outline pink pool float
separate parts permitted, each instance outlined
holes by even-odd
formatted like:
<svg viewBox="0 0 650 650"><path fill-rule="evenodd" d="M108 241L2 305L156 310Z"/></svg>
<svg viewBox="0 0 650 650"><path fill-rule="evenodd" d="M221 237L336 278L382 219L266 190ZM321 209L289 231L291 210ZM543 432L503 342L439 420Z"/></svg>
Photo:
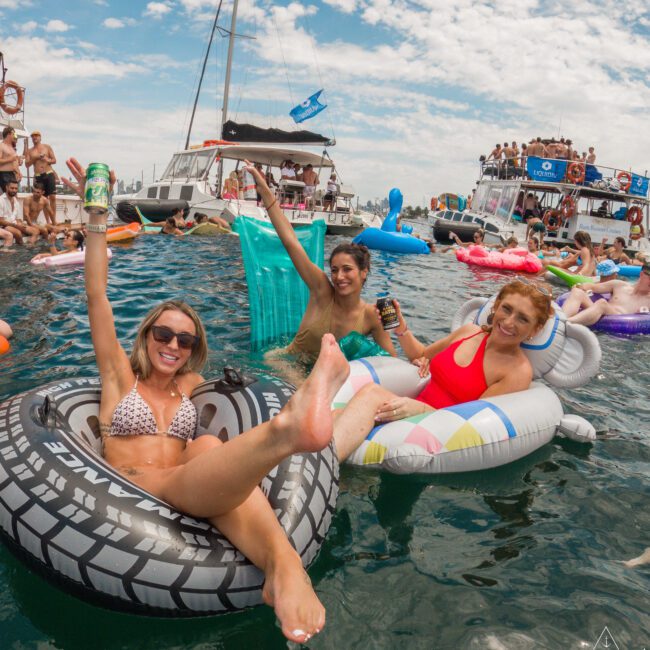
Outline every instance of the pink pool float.
<svg viewBox="0 0 650 650"><path fill-rule="evenodd" d="M536 273L540 271L542 267L541 260L526 249L522 248L507 249L503 252L494 251L479 245L472 245L465 248L459 248L455 251L457 259L462 262L491 268L530 273Z"/></svg>

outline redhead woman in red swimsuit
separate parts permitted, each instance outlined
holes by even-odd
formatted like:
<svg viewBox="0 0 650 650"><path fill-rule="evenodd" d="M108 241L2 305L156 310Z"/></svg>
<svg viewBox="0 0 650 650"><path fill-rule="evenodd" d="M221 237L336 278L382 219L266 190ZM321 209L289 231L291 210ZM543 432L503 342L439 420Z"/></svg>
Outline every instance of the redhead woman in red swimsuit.
<svg viewBox="0 0 650 650"><path fill-rule="evenodd" d="M421 376L431 375L430 381L416 398L400 397L376 384L368 384L358 391L345 408L335 414L334 436L340 461L346 459L363 441L374 426L476 399L521 391L529 387L533 373L530 363L519 345L538 333L552 312L550 296L534 285L517 280L504 286L497 296L488 326L479 326L471 323L462 326L444 338L427 346L417 340L406 324L396 300L395 305L401 323L394 330L406 355L419 366Z"/></svg>

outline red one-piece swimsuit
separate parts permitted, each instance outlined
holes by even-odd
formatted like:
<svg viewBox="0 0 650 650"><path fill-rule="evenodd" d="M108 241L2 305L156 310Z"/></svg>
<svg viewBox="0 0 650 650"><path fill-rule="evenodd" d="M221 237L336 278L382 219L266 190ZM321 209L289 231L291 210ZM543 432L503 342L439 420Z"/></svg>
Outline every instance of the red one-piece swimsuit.
<svg viewBox="0 0 650 650"><path fill-rule="evenodd" d="M485 392L487 388L483 365L488 334L480 330L475 334L457 341L433 357L430 361L430 367L431 379L422 391L415 399L438 409L478 399ZM481 334L485 335L474 357L469 365L464 367L457 364L454 358L455 352L462 342Z"/></svg>

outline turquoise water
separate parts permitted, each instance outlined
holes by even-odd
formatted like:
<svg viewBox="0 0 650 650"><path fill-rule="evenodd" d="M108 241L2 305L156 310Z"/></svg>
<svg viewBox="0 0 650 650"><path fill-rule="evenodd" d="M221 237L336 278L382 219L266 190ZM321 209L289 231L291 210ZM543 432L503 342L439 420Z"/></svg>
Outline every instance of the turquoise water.
<svg viewBox="0 0 650 650"><path fill-rule="evenodd" d="M459 648L482 649L592 648L606 625L620 648L650 648L650 565L630 570L619 562L640 555L650 543L650 514L647 477L650 469L649 340L625 340L600 335L603 357L601 373L584 388L560 391L566 410L584 415L600 432L599 440L591 446L558 439L527 458L496 470L444 477L404 477L344 467L341 474L341 496L328 538L309 573L328 612L328 626L309 646L316 648ZM0 648L122 649L129 648L281 648L287 646L268 607L220 617L180 621L142 618L106 611L71 598L29 573L0 546ZM264 367L262 358L250 356L246 285L237 238L179 240L144 236L128 247L115 247L110 269L110 290L119 338L128 345L148 307L168 297L182 297L195 306L206 324L211 352L206 377L219 374L224 363L255 370ZM26 264L34 250L22 250L14 255L0 255L0 316L14 326L13 352L0 358L0 399L54 379L96 374L88 329L81 269L44 270ZM365 297L387 288L400 300L412 330L424 340L433 340L447 332L451 315L467 297L491 294L507 277L496 272L468 268L449 255L404 256L375 253ZM341 238L326 238L326 255Z"/></svg>

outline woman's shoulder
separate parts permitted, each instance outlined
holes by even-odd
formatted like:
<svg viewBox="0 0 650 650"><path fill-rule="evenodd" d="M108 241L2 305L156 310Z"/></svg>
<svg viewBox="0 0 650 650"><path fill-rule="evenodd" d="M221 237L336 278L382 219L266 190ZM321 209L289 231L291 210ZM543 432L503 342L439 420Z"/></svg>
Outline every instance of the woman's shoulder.
<svg viewBox="0 0 650 650"><path fill-rule="evenodd" d="M189 395L194 391L196 387L206 380L198 373L194 372L189 372L184 374L177 377L177 382L181 391L186 394Z"/></svg>

